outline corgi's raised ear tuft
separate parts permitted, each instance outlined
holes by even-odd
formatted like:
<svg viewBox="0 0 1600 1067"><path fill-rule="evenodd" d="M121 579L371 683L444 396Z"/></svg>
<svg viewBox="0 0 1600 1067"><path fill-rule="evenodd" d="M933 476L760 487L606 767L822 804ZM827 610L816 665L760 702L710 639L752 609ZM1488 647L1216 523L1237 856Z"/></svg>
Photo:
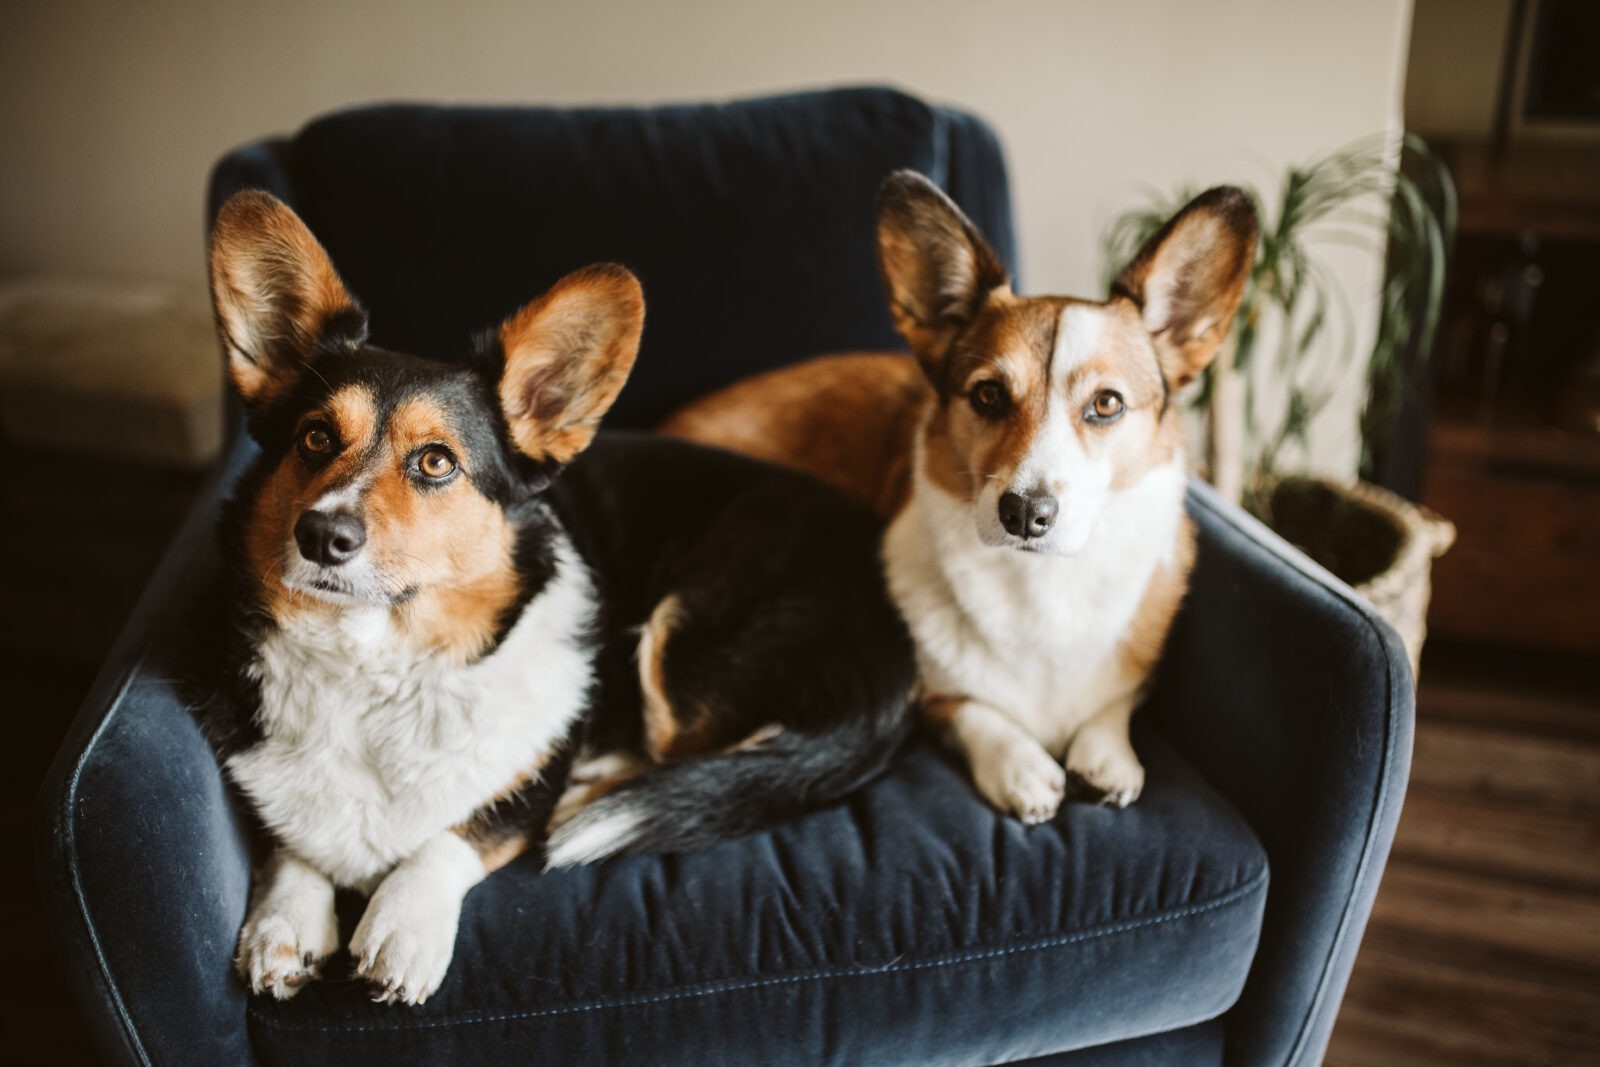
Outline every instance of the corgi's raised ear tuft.
<svg viewBox="0 0 1600 1067"><path fill-rule="evenodd" d="M292 209L262 190L245 190L231 197L219 212L210 241L210 281L214 308L229 375L246 406L253 410L283 395L321 350L362 345L367 333L367 316L342 283L325 251Z"/></svg>
<svg viewBox="0 0 1600 1067"><path fill-rule="evenodd" d="M943 388L942 369L951 343L972 320L990 292L1009 283L1008 275L998 257L956 204L929 179L913 171L901 170L889 175L880 188L877 203L877 240L880 267L894 324L936 386Z"/></svg>
<svg viewBox="0 0 1600 1067"><path fill-rule="evenodd" d="M628 378L638 352L644 319L644 298L638 279L621 265L603 264L582 269L561 279L549 291L514 314L499 327L498 338L504 357L498 389L501 406L516 447L526 456L539 461L565 463L586 447Z"/></svg>
<svg viewBox="0 0 1600 1067"><path fill-rule="evenodd" d="M1112 293L1134 301L1157 350L1163 374L1173 389L1187 385L1209 364L1227 336L1237 313L1256 254L1257 214L1250 196L1236 187L1217 187L1198 195L1148 240L1112 285Z"/></svg>

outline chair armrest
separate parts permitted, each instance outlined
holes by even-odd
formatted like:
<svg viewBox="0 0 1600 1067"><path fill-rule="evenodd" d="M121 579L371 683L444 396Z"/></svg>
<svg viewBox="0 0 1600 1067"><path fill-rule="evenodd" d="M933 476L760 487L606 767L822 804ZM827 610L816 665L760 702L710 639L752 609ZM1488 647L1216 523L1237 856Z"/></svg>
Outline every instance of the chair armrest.
<svg viewBox="0 0 1600 1067"><path fill-rule="evenodd" d="M1188 601L1176 625L1149 705L1170 738L1250 822L1269 855L1271 881L1259 950L1244 991L1228 1017L1228 1062L1242 1064L1315 1064L1321 1061L1393 839L1410 767L1415 690L1403 644L1390 626L1348 588L1260 524L1198 482L1190 487L1189 509L1200 530L1199 557Z"/></svg>
<svg viewBox="0 0 1600 1067"><path fill-rule="evenodd" d="M247 1064L254 1061L245 1029L245 991L230 971L250 885L248 835L212 752L178 692L178 669L186 633L185 611L215 571L214 522L218 495L246 461L249 449L236 447L193 507L104 665L40 789L35 806L35 850L46 912L81 1012L107 1062L122 1064Z"/></svg>

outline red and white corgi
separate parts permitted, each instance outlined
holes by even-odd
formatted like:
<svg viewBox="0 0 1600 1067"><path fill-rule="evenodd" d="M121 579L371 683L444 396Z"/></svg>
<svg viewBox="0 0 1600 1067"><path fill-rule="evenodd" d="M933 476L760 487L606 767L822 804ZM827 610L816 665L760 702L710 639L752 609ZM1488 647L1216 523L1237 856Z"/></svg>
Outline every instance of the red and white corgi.
<svg viewBox="0 0 1600 1067"><path fill-rule="evenodd" d="M421 1003L445 980L464 896L491 871L544 844L550 867L631 852L689 850L736 836L840 797L882 770L910 727L905 708L915 680L911 643L890 601L875 557L882 524L839 494L793 472L674 440L594 434L633 366L644 320L640 284L621 266L576 271L482 338L468 360L446 364L369 345L366 316L311 233L287 207L264 193L244 192L223 206L212 237L211 270L219 333L260 454L226 511L221 531L225 584L205 631L220 647L197 652L196 715L271 844L238 943L237 969L252 991L287 998L316 976L342 942L333 904L336 886L371 894L348 943L356 974L384 1001Z"/></svg>
<svg viewBox="0 0 1600 1067"><path fill-rule="evenodd" d="M923 722L968 762L979 792L998 808L1032 824L1054 816L1071 782L1110 804L1125 806L1140 795L1145 775L1127 733L1187 585L1194 554L1193 531L1184 509L1185 463L1177 393L1205 368L1228 334L1253 262L1257 222L1250 198L1235 188L1216 188L1197 197L1154 235L1120 274L1105 301L1014 294L1001 262L955 204L928 180L909 171L887 178L878 202L878 253L893 321L915 356L865 354L825 357L738 383L675 414L662 428L669 433L799 467L852 494L891 520L881 550L889 586L917 644Z"/></svg>

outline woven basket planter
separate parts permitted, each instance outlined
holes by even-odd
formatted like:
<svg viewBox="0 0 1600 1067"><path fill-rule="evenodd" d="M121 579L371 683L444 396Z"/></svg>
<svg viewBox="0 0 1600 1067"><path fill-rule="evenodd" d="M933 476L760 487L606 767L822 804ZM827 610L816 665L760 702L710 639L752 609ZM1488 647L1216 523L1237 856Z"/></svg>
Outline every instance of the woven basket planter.
<svg viewBox="0 0 1600 1067"><path fill-rule="evenodd" d="M1278 479L1264 496L1264 519L1275 531L1348 584L1396 627L1405 644L1415 673L1426 633L1426 618L1431 589L1431 562L1449 549L1457 535L1453 524L1430 510L1410 502L1383 488L1360 482L1348 486L1303 476Z"/></svg>

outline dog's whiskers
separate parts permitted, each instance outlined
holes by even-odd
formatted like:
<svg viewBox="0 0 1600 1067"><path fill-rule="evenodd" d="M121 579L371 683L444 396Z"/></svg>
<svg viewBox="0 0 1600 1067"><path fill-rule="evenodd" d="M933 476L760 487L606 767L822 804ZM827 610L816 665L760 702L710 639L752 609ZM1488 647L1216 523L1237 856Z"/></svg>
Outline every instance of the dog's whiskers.
<svg viewBox="0 0 1600 1067"><path fill-rule="evenodd" d="M313 374L331 389L331 384L325 376L321 374L310 360L302 358L298 360L304 368Z"/></svg>

